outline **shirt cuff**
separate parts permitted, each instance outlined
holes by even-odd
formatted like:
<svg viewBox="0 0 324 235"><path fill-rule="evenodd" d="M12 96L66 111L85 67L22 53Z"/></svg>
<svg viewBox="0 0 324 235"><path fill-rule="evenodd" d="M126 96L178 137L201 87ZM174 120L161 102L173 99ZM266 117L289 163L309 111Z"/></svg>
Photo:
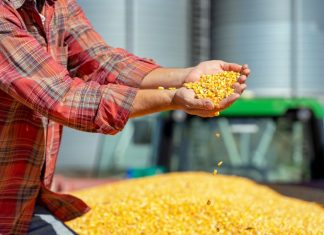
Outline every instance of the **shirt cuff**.
<svg viewBox="0 0 324 235"><path fill-rule="evenodd" d="M162 67L161 66L157 64L152 60L144 58L140 58L136 56L132 56L127 58L127 59L116 64L114 70L116 71L120 71L117 77L116 82L117 84L121 84L137 88L139 88L142 81L145 76L153 70L157 68Z"/></svg>
<svg viewBox="0 0 324 235"><path fill-rule="evenodd" d="M133 103L138 90L138 88L136 88L120 85L112 84L108 84L102 91L103 95L100 101L98 110L95 119L95 123L97 127L97 132L104 134L108 134L112 135L116 134L123 129L127 122L130 116Z"/></svg>

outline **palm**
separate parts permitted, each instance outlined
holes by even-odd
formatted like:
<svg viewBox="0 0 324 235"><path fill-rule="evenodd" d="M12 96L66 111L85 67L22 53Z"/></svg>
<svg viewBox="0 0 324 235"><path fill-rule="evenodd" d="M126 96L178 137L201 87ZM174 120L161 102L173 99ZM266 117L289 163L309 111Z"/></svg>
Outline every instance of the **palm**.
<svg viewBox="0 0 324 235"><path fill-rule="evenodd" d="M186 78L185 81L186 82L193 82L198 81L203 74L212 74L219 73L224 71L222 68L221 63L222 65L222 61L207 61L197 65L189 74Z"/></svg>
<svg viewBox="0 0 324 235"><path fill-rule="evenodd" d="M241 74L245 76L238 82L243 83L244 83L247 76L249 75L250 71L246 65L240 66L242 65L232 63L228 63L220 60L214 60L210 61L206 61L201 63L194 67L187 77L186 77L184 82L193 82L198 81L203 74L213 74L222 72L227 71L233 71L241 73Z"/></svg>
<svg viewBox="0 0 324 235"><path fill-rule="evenodd" d="M193 90L183 87L179 89L178 89L174 97L173 102L177 109L179 109L183 110L188 113L193 115L197 115L203 117L210 117L214 116L215 112L215 108L211 101L206 99L199 99L195 98L195 94Z"/></svg>

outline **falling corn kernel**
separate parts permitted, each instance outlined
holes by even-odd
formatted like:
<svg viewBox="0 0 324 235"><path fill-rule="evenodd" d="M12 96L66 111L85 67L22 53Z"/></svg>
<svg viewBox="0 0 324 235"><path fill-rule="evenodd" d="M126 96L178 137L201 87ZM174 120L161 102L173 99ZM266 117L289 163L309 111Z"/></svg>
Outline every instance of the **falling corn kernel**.
<svg viewBox="0 0 324 235"><path fill-rule="evenodd" d="M208 199L206 204L208 205L211 205L211 201L209 200Z"/></svg>
<svg viewBox="0 0 324 235"><path fill-rule="evenodd" d="M223 162L224 161L221 161L217 164L219 167L222 166Z"/></svg>
<svg viewBox="0 0 324 235"><path fill-rule="evenodd" d="M215 170L214 168L213 175L217 175L218 172L216 168Z"/></svg>
<svg viewBox="0 0 324 235"><path fill-rule="evenodd" d="M158 90L164 90L164 87L160 86L159 85Z"/></svg>
<svg viewBox="0 0 324 235"><path fill-rule="evenodd" d="M94 234L99 235L112 235L125 234L138 235L142 234L153 235L179 234L188 235L197 234L201 235L236 234L248 235L252 234L295 235L323 235L324 227L324 206L283 196L267 187L241 177L218 175L214 176L207 173L187 172L185 173L175 173L143 178L124 181L100 186L73 193L85 201L92 209L85 215L67 223L77 234L84 235ZM205 206L209 199L213 206Z"/></svg>
<svg viewBox="0 0 324 235"><path fill-rule="evenodd" d="M216 132L215 135L218 139L220 137L220 133Z"/></svg>
<svg viewBox="0 0 324 235"><path fill-rule="evenodd" d="M226 71L216 74L206 75L202 75L199 81L186 83L185 82L184 86L189 89L193 89L195 93L197 98L204 99L209 99L215 104L213 105L218 105L222 100L234 93L234 89L233 86L239 77L240 73L232 71ZM219 113L216 113L215 116L219 116Z"/></svg>

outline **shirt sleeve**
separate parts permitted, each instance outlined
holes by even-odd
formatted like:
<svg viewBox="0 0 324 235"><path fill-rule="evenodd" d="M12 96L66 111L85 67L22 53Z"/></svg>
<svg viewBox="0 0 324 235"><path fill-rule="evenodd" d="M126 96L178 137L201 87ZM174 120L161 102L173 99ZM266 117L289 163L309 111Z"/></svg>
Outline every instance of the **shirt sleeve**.
<svg viewBox="0 0 324 235"><path fill-rule="evenodd" d="M86 82L78 77L71 77L66 69L55 61L45 50L26 30L13 9L1 0L0 8L0 89L15 99L37 112L57 122L79 130L109 134L115 134L123 128L129 117L130 111L137 89L119 84L110 84L102 85L95 81L90 81Z"/></svg>
<svg viewBox="0 0 324 235"><path fill-rule="evenodd" d="M134 87L139 87L143 78L151 71L159 66L151 60L138 57L121 48L114 48L107 45L99 34L94 29L80 7L75 0L68 0L68 15L70 16L67 23L65 41L68 47L69 54L68 57L68 68L71 73L87 80L94 80L102 84L112 83L121 84Z"/></svg>

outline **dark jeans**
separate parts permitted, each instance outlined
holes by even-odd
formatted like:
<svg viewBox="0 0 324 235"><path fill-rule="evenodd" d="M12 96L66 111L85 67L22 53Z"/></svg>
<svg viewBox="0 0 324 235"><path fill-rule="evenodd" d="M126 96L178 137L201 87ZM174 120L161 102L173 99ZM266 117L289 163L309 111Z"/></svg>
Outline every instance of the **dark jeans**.
<svg viewBox="0 0 324 235"><path fill-rule="evenodd" d="M28 231L28 235L73 235L77 234L54 216L45 208L39 205L36 205L35 209L30 226Z"/></svg>

